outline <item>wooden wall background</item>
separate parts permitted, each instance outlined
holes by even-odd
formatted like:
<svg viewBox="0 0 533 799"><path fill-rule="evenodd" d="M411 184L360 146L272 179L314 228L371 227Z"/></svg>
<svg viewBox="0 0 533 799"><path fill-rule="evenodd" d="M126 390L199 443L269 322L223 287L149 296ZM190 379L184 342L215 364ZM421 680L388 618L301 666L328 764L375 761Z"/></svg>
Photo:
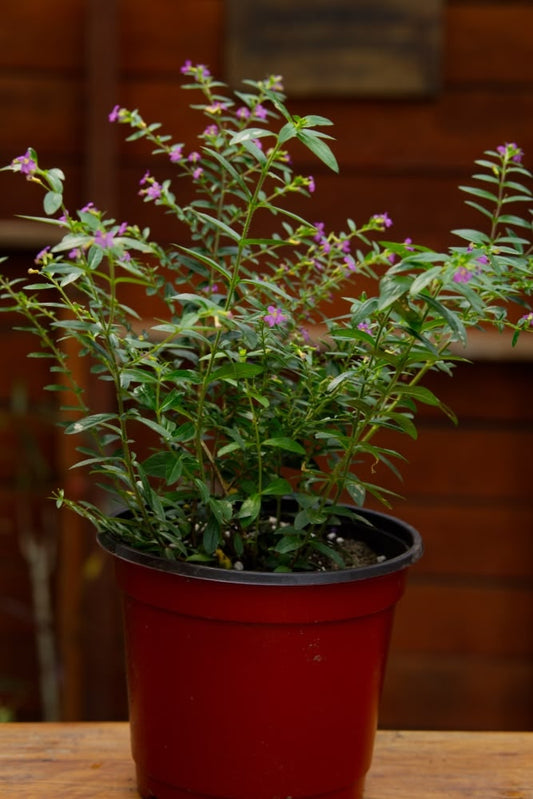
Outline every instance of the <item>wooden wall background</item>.
<svg viewBox="0 0 533 799"><path fill-rule="evenodd" d="M533 376L529 347L510 356L491 343L451 382L439 377L443 395L461 416L459 430L429 410L424 416L420 441L410 449L403 493L408 499L393 510L423 531L427 554L413 572L409 591L399 609L383 703L382 726L411 728L526 729L533 724L533 510L531 453L533 449ZM135 199L137 183L147 165L142 146L123 145L107 122L107 113L115 103L139 107L147 120L158 120L185 139L191 135L191 120L175 86L184 59L207 63L215 73L224 74L225 9L223 0L102 0L4 0L0 24L0 163L7 163L31 145L37 149L42 163L63 167L69 178L68 203L79 207L91 199L121 219L149 223L158 236L172 236L161 219ZM444 7L442 89L433 99L326 99L316 96L290 103L295 112L318 112L335 120L340 179L300 159L301 170L316 177L313 217L339 227L347 215L358 219L386 210L395 219L394 237L411 236L435 246L447 245L449 229L465 223L463 201L454 186L468 178L471 162L485 150L507 141L518 141L533 164L533 5L527 0L448 0ZM70 454L52 424L54 409L40 391L43 362L25 360L26 340L12 331L13 320L0 316L0 705L19 720L42 718L36 632L55 645L50 668L64 718L113 719L125 716L119 613L109 569L78 522L57 516L46 498L51 486L67 482L74 493L87 490L64 470ZM19 177L0 173L0 251L10 256L10 269L25 270L43 243L41 232L13 220L13 209L39 213L40 193ZM29 580L28 535L43 550L52 574ZM49 590L54 618L37 622L32 606L32 584ZM55 713L52 695L46 714Z"/></svg>

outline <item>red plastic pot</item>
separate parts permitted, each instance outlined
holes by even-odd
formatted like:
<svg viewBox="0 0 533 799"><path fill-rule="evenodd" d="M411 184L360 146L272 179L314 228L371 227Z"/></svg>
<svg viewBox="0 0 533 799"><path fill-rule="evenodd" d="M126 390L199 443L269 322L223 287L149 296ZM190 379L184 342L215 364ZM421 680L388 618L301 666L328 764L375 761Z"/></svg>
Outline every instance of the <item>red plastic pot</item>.
<svg viewBox="0 0 533 799"><path fill-rule="evenodd" d="M403 522L376 512L363 511L380 529L372 531L372 545L388 557L384 562L364 568L320 573L277 574L228 571L162 560L125 547L104 534L99 542L115 555L116 575L123 595L132 750L141 797L163 799L360 799L371 759L394 607L404 590L407 567L422 554L420 535Z"/></svg>

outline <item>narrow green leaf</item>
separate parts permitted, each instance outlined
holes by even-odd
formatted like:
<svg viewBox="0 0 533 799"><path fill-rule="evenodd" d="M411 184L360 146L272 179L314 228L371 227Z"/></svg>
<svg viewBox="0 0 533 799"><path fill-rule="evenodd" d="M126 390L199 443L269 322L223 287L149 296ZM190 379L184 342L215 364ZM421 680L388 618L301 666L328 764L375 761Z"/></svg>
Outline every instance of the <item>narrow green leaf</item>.
<svg viewBox="0 0 533 799"><path fill-rule="evenodd" d="M243 363L238 362L227 364L213 371L210 377L210 382L217 380L237 380L241 378L249 378L257 376L263 372L263 367L257 364Z"/></svg>
<svg viewBox="0 0 533 799"><path fill-rule="evenodd" d="M209 267L209 268L222 275L229 281L231 280L231 276L226 268L216 261L202 253L197 251L197 250L180 245L176 245L178 250Z"/></svg>
<svg viewBox="0 0 533 799"><path fill-rule="evenodd" d="M297 137L306 147L333 171L337 173L339 172L339 167L336 158L328 144L325 143L322 138L317 137L316 132L306 131L298 131Z"/></svg>
<svg viewBox="0 0 533 799"><path fill-rule="evenodd" d="M262 442L263 446L274 447L298 454L305 455L306 453L305 449L296 441L288 437L275 437L273 438L269 438Z"/></svg>
<svg viewBox="0 0 533 799"><path fill-rule="evenodd" d="M197 216L209 226L216 228L237 243L240 242L241 238L240 234L235 231L219 219L208 214L197 212Z"/></svg>

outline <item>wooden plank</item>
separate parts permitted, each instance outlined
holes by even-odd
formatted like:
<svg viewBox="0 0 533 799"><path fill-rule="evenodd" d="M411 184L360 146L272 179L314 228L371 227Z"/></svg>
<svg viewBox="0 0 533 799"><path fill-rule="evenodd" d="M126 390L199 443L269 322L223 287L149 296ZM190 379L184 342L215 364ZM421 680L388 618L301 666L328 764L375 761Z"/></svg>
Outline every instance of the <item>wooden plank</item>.
<svg viewBox="0 0 533 799"><path fill-rule="evenodd" d="M533 774L532 761L533 733L403 732L380 730L377 736L375 752L365 791L365 799L513 799L530 799ZM3 799L60 799L64 797L80 799L132 799L136 796L133 765L129 753L128 728L124 723L95 724L8 724L0 726L0 789Z"/></svg>
<svg viewBox="0 0 533 799"><path fill-rule="evenodd" d="M179 5L162 0L152 0L149 14L147 14L145 0L129 0L121 5L120 29L121 43L121 67L127 82L140 74L153 77L167 75L171 81L175 81L184 62L189 59L194 63L205 63L213 73L220 76L222 71L222 49L224 33L224 0L180 0Z"/></svg>
<svg viewBox="0 0 533 799"><path fill-rule="evenodd" d="M85 3L68 0L47 0L46 5L40 0L22 0L18 2L4 2L2 8L2 17L0 25L0 69L15 71L19 69L41 71L46 70L53 71L64 70L80 72L82 68L83 50L83 17Z"/></svg>
<svg viewBox="0 0 533 799"><path fill-rule="evenodd" d="M46 152L62 159L62 164L73 154L79 154L83 106L82 78L78 75L64 74L27 74L22 71L14 74L0 73L0 104L2 108L2 124L0 128L0 153L3 162L24 152L28 146L32 146L39 152Z"/></svg>
<svg viewBox="0 0 533 799"><path fill-rule="evenodd" d="M533 579L533 504L528 494L521 503L489 503L483 500L476 504L459 504L453 495L443 497L440 502L432 501L417 505L413 500L394 505L393 513L419 529L424 541L424 555L417 567L417 574L426 577L453 576L459 578L481 577L508 580L512 578Z"/></svg>
<svg viewBox="0 0 533 799"><path fill-rule="evenodd" d="M445 654L406 653L397 651L393 648L389 658L380 713L380 726L388 729L407 728L411 729L472 730L530 730L533 724L533 659L466 654L460 656Z"/></svg>
<svg viewBox="0 0 533 799"><path fill-rule="evenodd" d="M529 83L533 80L533 61L531 57L531 31L533 27L533 8L529 2L496 2L473 0L447 3L445 47L445 78L447 85L467 84L471 87L490 84L500 87L518 82Z"/></svg>
<svg viewBox="0 0 533 799"><path fill-rule="evenodd" d="M398 609L391 644L396 651L414 653L468 654L533 658L533 588L531 583L515 588L511 585L494 586L479 584L470 585L452 577L448 582L433 580L429 582L415 579L416 569Z"/></svg>

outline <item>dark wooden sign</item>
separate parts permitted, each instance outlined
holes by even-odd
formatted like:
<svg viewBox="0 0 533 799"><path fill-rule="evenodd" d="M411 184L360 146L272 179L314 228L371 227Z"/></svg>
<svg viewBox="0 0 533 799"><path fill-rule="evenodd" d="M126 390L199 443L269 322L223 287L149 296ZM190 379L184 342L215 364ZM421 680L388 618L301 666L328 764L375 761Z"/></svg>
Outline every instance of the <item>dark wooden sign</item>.
<svg viewBox="0 0 533 799"><path fill-rule="evenodd" d="M443 0L226 0L227 17L226 54L226 71L229 82L238 85L243 77L260 78L267 74L278 73L283 74L286 91L291 95L416 96L431 94L438 90L440 79L440 54Z"/></svg>

